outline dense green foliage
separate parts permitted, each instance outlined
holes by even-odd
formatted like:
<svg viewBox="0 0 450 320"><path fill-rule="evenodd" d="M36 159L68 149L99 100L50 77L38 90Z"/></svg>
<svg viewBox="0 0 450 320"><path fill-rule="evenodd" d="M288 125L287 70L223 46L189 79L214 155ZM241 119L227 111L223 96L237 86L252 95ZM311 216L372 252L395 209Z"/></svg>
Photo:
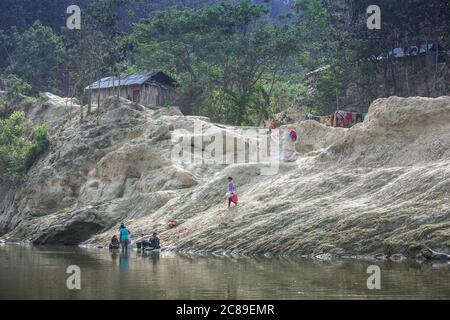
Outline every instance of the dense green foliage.
<svg viewBox="0 0 450 320"><path fill-rule="evenodd" d="M186 113L210 116L213 120L236 124L259 124L273 113L282 110L295 103L299 95L304 95L303 102L311 110L318 113L329 113L337 107L365 111L372 100L380 97L394 95L405 96L419 94L413 80L430 71L429 65L418 62L418 58L397 59L388 53L394 49L433 43L439 51L439 62L449 62L450 34L450 5L448 0L406 0L401 2L388 0L302 0L292 1L270 0L201 0L146 1L142 0L86 0L77 2L82 6L82 30L65 30L66 9L70 1L16 1L4 0L0 5L0 72L4 78L11 74L31 85L33 92L48 90L61 95L83 98L85 86L106 75L119 75L124 72L162 70L178 80L180 93L178 103ZM366 10L369 5L380 5L382 16L382 30L369 30L366 25L367 15ZM315 88L305 95L307 85L304 80L305 73L324 66L330 67L320 73ZM423 80L430 96L444 92L450 84L439 84L435 73L434 80Z"/></svg>
<svg viewBox="0 0 450 320"><path fill-rule="evenodd" d="M291 57L298 50L296 29L291 26L269 23L267 19L268 12L265 6L243 1L236 5L223 4L198 10L180 10L173 8L153 14L136 26L134 37L137 43L137 49L134 55L135 64L145 69L153 70L158 68L176 77L181 85L182 99L179 103L187 113L203 114L211 117L215 120L238 124L247 123L255 123L268 116L274 98L275 86L280 90L279 84L288 71L287 66L292 68Z"/></svg>
<svg viewBox="0 0 450 320"><path fill-rule="evenodd" d="M25 113L21 112L14 112L8 119L0 120L0 175L15 176L20 175L23 171L25 162L27 158L27 155L31 147L31 142L25 138L26 124L25 125L26 119Z"/></svg>
<svg viewBox="0 0 450 320"><path fill-rule="evenodd" d="M27 157L25 163L25 170L29 170L39 157L42 154L49 148L50 143L48 130L45 125L40 125L36 127L34 134L34 142L28 152Z"/></svg>
<svg viewBox="0 0 450 320"><path fill-rule="evenodd" d="M35 92L45 90L49 90L58 92L58 88L61 81L64 81L64 73L60 72L65 69L65 64L69 61L64 43L61 37L57 36L50 27L44 26L39 22L35 22L29 29L22 33L15 31L12 33L11 38L15 45L14 49L10 55L11 64L6 68L5 73L10 74L14 74L32 85Z"/></svg>
<svg viewBox="0 0 450 320"><path fill-rule="evenodd" d="M406 96L417 94L416 88L407 87L410 80L421 76L427 66L417 57L395 58L391 53L396 48L406 49L415 46L419 47L431 43L443 50L439 56L439 62L450 62L449 52L450 46L450 4L448 0L430 1L416 0L394 1L387 0L365 1L337 0L333 1L319 0L299 0L295 7L299 20L298 25L310 49L305 48L303 58L300 62L305 64L312 62L310 67L328 65L332 67L321 74L315 95L309 97L308 104L325 113L338 106L362 111L366 111L370 103L376 98L393 95ZM367 19L366 10L371 5L378 5L381 10L381 30L368 30L366 23ZM345 99L349 85L353 84L353 91L358 92L350 99ZM424 85L436 86L436 83ZM422 75L422 81L426 82Z"/></svg>
<svg viewBox="0 0 450 320"><path fill-rule="evenodd" d="M13 74L31 84L34 92L45 90L50 90L59 93L63 93L59 90L61 82L64 82L64 71L65 65L68 61L68 57L64 43L62 38L56 35L51 28L43 25L37 21L21 34L14 28L9 36L3 35L4 41L8 41L10 45L9 52L9 64L3 72L9 75Z"/></svg>
<svg viewBox="0 0 450 320"><path fill-rule="evenodd" d="M2 118L4 113L7 109L9 106L9 102L2 96L0 96L0 118Z"/></svg>
<svg viewBox="0 0 450 320"><path fill-rule="evenodd" d="M25 112L19 111L15 111L6 119L0 120L0 176L6 176L14 178L20 178L32 166L39 156L47 150L50 143L48 131L45 125L41 125L35 128L34 140L29 140L26 135L27 128Z"/></svg>
<svg viewBox="0 0 450 320"><path fill-rule="evenodd" d="M18 101L25 96L30 94L32 90L32 86L16 76L17 75L11 74L5 79L5 83L7 87L6 98L8 100L13 103ZM6 100L4 101L6 105Z"/></svg>
<svg viewBox="0 0 450 320"><path fill-rule="evenodd" d="M82 26L80 30L66 30L64 34L71 57L76 57L71 62L67 73L70 79L72 86L67 87L68 95L71 96L75 93L79 97L83 98L85 93L84 89L88 84L100 79L106 75L113 75L117 76L126 69L124 61L128 52L132 47L126 39L126 35L121 31L120 26L122 20L117 12L129 2L125 0L99 0L88 4L84 11L82 22Z"/></svg>

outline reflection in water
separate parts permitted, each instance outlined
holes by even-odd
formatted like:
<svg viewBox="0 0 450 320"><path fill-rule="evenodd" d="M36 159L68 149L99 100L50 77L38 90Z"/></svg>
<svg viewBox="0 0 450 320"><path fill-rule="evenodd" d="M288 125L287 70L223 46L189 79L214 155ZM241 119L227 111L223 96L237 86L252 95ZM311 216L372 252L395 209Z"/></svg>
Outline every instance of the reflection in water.
<svg viewBox="0 0 450 320"><path fill-rule="evenodd" d="M125 252L121 252L119 259L119 264L121 273L127 273L129 269L129 262L130 254L132 254L128 251L123 251Z"/></svg>
<svg viewBox="0 0 450 320"><path fill-rule="evenodd" d="M96 249L90 250L78 248L32 247L12 245L0 246L0 299L201 299L300 299L323 298L363 299L398 298L450 298L450 268L448 263L403 263L384 261L343 261L331 262L301 259L271 258L234 258L185 256L167 253L112 252ZM82 290L68 290L66 286L66 268L70 265L78 265L81 269ZM377 264L381 269L381 290L368 290L366 285L367 277L367 266Z"/></svg>
<svg viewBox="0 0 450 320"><path fill-rule="evenodd" d="M237 290L237 286L235 281L232 277L228 277L227 282L227 292L226 299L229 300L237 300L238 298Z"/></svg>
<svg viewBox="0 0 450 320"><path fill-rule="evenodd" d="M110 254L113 268L117 265L117 261L119 256L119 250L110 250Z"/></svg>

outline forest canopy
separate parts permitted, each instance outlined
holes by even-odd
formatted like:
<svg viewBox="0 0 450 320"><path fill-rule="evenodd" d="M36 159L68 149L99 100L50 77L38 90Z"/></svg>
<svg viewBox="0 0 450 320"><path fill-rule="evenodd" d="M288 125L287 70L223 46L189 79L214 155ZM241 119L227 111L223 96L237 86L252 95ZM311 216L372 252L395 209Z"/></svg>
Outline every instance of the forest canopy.
<svg viewBox="0 0 450 320"><path fill-rule="evenodd" d="M365 112L372 101L381 96L438 95L450 88L448 74L450 38L450 4L448 0L362 1L343 0L251 1L189 1L91 0L77 1L82 9L82 25L80 30L68 30L65 25L67 1L4 1L0 3L0 78L5 79L13 76L31 87L30 92L48 91L65 96L76 96L81 100L85 99L84 87L102 77L140 71L164 71L179 82L179 96L176 102L186 114L204 115L223 123L258 125L276 113L293 105L318 114L327 114L338 108ZM381 10L381 30L369 30L366 25L368 5L378 5ZM434 52L435 61L421 59L407 52L416 48L420 52L424 45L426 54L430 51ZM306 73L324 66L313 88L305 79ZM406 54L401 59L397 54L399 49ZM425 77L419 86L415 80L419 77ZM12 20L11 9L18 18Z"/></svg>

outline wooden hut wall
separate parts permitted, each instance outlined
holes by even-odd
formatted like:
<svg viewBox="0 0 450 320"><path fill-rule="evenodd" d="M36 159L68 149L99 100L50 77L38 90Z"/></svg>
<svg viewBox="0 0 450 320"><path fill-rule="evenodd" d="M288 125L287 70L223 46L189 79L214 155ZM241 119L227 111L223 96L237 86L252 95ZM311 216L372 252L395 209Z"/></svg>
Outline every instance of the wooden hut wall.
<svg viewBox="0 0 450 320"><path fill-rule="evenodd" d="M143 87L143 94L141 97L141 104L148 106L153 106L158 105L157 103L157 99L158 95L157 86L150 84L145 84Z"/></svg>
<svg viewBox="0 0 450 320"><path fill-rule="evenodd" d="M140 93L139 101L138 103L145 106L164 106L170 104L173 100L175 96L175 90L171 88L164 88L158 85L152 84L145 84L141 86L137 85L129 86L124 86L120 87L120 96L126 99L133 100L133 92L138 89ZM99 95L100 95L100 101L102 101L109 97L117 95L117 88L104 88L99 90L97 89L92 90L91 102L96 103Z"/></svg>

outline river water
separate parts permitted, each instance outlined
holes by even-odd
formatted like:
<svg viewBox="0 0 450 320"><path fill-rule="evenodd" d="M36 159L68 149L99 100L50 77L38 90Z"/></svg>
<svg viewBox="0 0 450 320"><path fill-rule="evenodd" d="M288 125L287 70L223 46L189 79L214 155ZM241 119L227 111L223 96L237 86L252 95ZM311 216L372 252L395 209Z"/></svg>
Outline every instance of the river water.
<svg viewBox="0 0 450 320"><path fill-rule="evenodd" d="M401 298L412 299L450 299L450 265L446 263L433 264L429 263L402 262L360 261L351 260L341 261L320 261L305 259L261 258L199 257L186 256L170 253L143 255L133 251L126 254L114 253L101 249L89 249L66 247L37 247L18 245L0 245L0 299L380 299L384 298L395 299ZM69 276L66 272L69 265L78 265L81 271L81 290L68 290L66 281ZM378 265L381 271L380 290L368 290L367 285L367 268L371 265Z"/></svg>

